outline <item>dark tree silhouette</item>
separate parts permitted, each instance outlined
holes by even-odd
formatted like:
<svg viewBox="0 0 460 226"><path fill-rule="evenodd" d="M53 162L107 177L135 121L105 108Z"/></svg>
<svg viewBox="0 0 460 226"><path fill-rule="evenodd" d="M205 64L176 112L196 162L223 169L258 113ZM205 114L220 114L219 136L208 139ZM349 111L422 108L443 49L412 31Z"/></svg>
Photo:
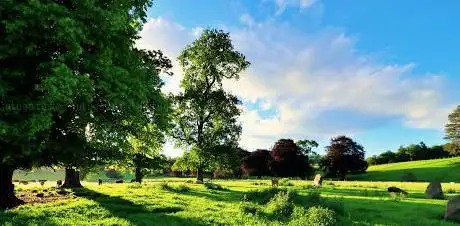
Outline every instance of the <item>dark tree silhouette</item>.
<svg viewBox="0 0 460 226"><path fill-rule="evenodd" d="M276 142L272 149L271 155L273 159L270 165L271 171L275 176L284 177L294 177L298 176L304 178L310 174L311 170L311 166L309 165L308 158L297 146L292 139L281 139Z"/></svg>
<svg viewBox="0 0 460 226"><path fill-rule="evenodd" d="M327 153L321 164L322 167L326 172L329 176L335 176L341 179L345 179L348 173L361 173L365 172L368 166L367 162L364 160L365 152L362 146L351 139L345 136L339 136L331 139L331 144L325 148Z"/></svg>
<svg viewBox="0 0 460 226"><path fill-rule="evenodd" d="M247 157L243 158L241 166L242 171L247 175L252 176L258 176L258 177L270 175L270 172L269 165L272 160L272 156L271 156L269 151L267 150L259 149L249 154Z"/></svg>

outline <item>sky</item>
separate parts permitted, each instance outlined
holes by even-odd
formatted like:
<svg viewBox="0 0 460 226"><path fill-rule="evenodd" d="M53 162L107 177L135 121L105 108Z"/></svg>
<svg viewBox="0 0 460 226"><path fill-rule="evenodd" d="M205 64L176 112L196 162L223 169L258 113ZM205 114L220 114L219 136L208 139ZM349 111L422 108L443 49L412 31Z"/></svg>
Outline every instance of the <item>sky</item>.
<svg viewBox="0 0 460 226"><path fill-rule="evenodd" d="M148 18L136 46L147 49L161 49L173 62L173 76L163 76L165 83L164 92L178 93L182 72L176 61L181 50L199 36L203 29L216 28L229 32L235 48L244 54L251 63L249 69L242 73L239 81L226 81L223 86L242 100L244 110L240 118L243 127L240 146L250 151L261 148L268 149L280 138L303 139L313 139L319 142L318 152L323 153L331 138L340 135L350 136L364 147L368 156L422 141L429 145L445 143L443 129L448 115L460 102L460 30L455 26L460 19L460 1L446 0L441 4L435 1L395 0L353 1L320 0L156 0L148 13ZM164 148L164 154L174 157L180 156L183 150L177 149L169 141Z"/></svg>

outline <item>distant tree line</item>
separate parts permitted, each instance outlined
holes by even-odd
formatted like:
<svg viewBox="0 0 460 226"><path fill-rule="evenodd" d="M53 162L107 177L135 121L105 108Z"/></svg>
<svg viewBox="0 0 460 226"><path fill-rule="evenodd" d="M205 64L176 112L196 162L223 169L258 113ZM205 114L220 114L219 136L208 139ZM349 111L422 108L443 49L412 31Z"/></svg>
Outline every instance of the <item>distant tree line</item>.
<svg viewBox="0 0 460 226"><path fill-rule="evenodd" d="M304 179L311 177L314 172L313 164L318 166L324 176L341 179L345 179L347 174L365 173L368 165L364 158L365 154L364 149L362 146L346 136L339 136L331 139L331 144L325 148L326 152L326 156L320 156L311 149L318 147L318 143L312 140L299 140L295 142L291 139L280 139L273 145L272 150L260 149L250 152L240 148L222 146L212 152L219 153L219 160L211 161L212 164L207 164L202 173L207 176L217 178L240 178L243 176L252 176L260 178L264 176L281 177L298 177ZM174 162L169 170L164 171L166 175L175 176L195 176L198 169L198 158L196 152L196 148L192 148L180 157L170 161Z"/></svg>
<svg viewBox="0 0 460 226"><path fill-rule="evenodd" d="M436 145L428 147L425 143L421 142L418 144L412 144L406 147L401 146L396 152L388 151L382 153L378 155L374 155L366 159L369 165L375 165L391 163L404 162L422 160L426 160L444 158L455 156L460 156L460 149L457 145L450 143L442 145Z"/></svg>

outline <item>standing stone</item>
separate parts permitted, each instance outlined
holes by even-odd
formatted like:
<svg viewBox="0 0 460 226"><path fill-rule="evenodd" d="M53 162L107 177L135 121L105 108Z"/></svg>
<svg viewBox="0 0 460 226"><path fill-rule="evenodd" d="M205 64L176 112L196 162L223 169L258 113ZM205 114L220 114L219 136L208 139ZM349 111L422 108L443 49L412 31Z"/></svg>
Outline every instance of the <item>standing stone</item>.
<svg viewBox="0 0 460 226"><path fill-rule="evenodd" d="M430 183L427 188L425 192L428 198L433 199L443 199L444 197L441 184L440 182L434 181L435 182L430 182Z"/></svg>
<svg viewBox="0 0 460 226"><path fill-rule="evenodd" d="M450 220L458 222L460 222L460 196L456 196L449 200L449 201L447 205L447 209L444 217L445 217L446 220Z"/></svg>
<svg viewBox="0 0 460 226"><path fill-rule="evenodd" d="M322 182L322 178L320 174L317 174L314 179L314 185L319 186L321 186Z"/></svg>

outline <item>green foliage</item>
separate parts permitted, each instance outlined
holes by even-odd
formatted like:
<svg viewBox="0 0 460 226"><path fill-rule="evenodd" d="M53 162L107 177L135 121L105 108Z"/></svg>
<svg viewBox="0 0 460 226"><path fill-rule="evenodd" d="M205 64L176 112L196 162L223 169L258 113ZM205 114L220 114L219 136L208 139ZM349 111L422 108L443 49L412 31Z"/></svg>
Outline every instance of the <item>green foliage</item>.
<svg viewBox="0 0 460 226"><path fill-rule="evenodd" d="M107 178L114 179L123 179L123 178L122 174L118 171L114 169L108 169L104 171L105 174Z"/></svg>
<svg viewBox="0 0 460 226"><path fill-rule="evenodd" d="M8 0L1 2L0 13L2 15L0 45L1 52L0 61L0 92L2 109L0 109L0 165L7 170L30 167L34 165L56 165L68 168L85 170L93 166L131 160L133 152L126 137L132 136L140 140L144 146L157 147L163 143L163 131L168 128L169 101L161 92L162 82L158 74L171 67L170 61L165 58L160 51L148 51L136 49L134 45L143 24L146 20L146 9L151 6L150 0L138 0L134 1L116 0L108 2L88 1L29 1L19 2ZM9 182L1 182L0 184L9 186Z"/></svg>
<svg viewBox="0 0 460 226"><path fill-rule="evenodd" d="M446 138L450 140L452 144L457 145L457 147L460 147L460 104L448 117L448 122L445 127Z"/></svg>
<svg viewBox="0 0 460 226"><path fill-rule="evenodd" d="M271 214L275 219L282 220L289 218L294 208L294 204L293 199L294 199L294 195L289 192L280 191L267 203L266 207L266 211Z"/></svg>
<svg viewBox="0 0 460 226"><path fill-rule="evenodd" d="M293 215L291 220L288 225L291 226L301 226L305 225L324 226L331 226L336 225L337 222L335 214L333 211L323 207L317 206L319 207L313 207L309 208L306 212L303 208L296 208Z"/></svg>
<svg viewBox="0 0 460 226"><path fill-rule="evenodd" d="M299 150L300 151L305 155L309 156L312 154L317 154L311 149L316 148L317 148L319 144L316 141L312 140L304 139L306 140L298 140L296 143L297 146Z"/></svg>
<svg viewBox="0 0 460 226"><path fill-rule="evenodd" d="M265 204L271 200L275 195L281 192L287 192L287 189L269 188L263 188L265 189L261 189L251 190L245 193L245 194L244 198L248 201L255 202L259 204Z"/></svg>
<svg viewBox="0 0 460 226"><path fill-rule="evenodd" d="M364 160L365 152L363 147L359 144L354 141L350 138L345 136L339 136L331 139L331 144L326 147L326 155L322 161L321 166L328 176L334 177L338 177L340 179L345 179L347 174L352 173L354 174L359 173L364 173L368 166L367 162Z"/></svg>
<svg viewBox="0 0 460 226"><path fill-rule="evenodd" d="M205 184L204 182L204 186L208 189L213 190L225 190L220 184L210 183L212 182L207 182Z"/></svg>
<svg viewBox="0 0 460 226"><path fill-rule="evenodd" d="M245 70L249 65L242 54L234 50L229 34L218 30L205 30L200 37L182 51L178 59L184 73L184 77L181 83L182 92L174 97L174 109L173 126L170 135L175 138L178 144L184 146L193 146L196 150L198 161L198 178L202 177L201 170L211 163L219 162L226 158L221 158L217 145L236 146L242 127L237 123L237 118L240 114L240 102L237 97L225 91L222 86L222 80L227 79L238 79L239 73Z"/></svg>
<svg viewBox="0 0 460 226"><path fill-rule="evenodd" d="M281 178L283 179L279 180L279 185L282 186L294 186L294 184L288 179L290 178Z"/></svg>
<svg viewBox="0 0 460 226"><path fill-rule="evenodd" d="M240 203L239 208L242 213L256 215L259 211L260 213L261 209L257 204L247 201L245 197L243 197L243 199Z"/></svg>

